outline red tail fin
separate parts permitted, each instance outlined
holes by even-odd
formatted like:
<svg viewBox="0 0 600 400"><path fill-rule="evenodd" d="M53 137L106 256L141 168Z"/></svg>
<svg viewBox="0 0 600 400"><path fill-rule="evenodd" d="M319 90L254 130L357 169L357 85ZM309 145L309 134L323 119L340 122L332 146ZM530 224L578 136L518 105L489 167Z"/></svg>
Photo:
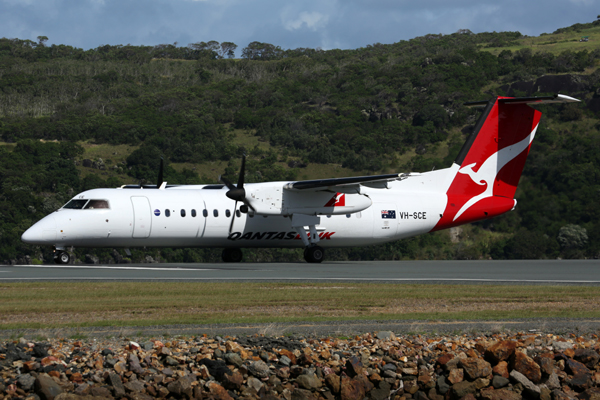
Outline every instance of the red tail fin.
<svg viewBox="0 0 600 400"><path fill-rule="evenodd" d="M516 202L513 198L542 113L531 108L526 103L549 103L578 101L566 96L558 95L553 97L541 98L514 98L500 97L488 103L473 132L469 137L455 161L458 170L447 192L448 198L446 208L434 230L443 229L499 215L514 208ZM486 103L470 103L479 106Z"/></svg>

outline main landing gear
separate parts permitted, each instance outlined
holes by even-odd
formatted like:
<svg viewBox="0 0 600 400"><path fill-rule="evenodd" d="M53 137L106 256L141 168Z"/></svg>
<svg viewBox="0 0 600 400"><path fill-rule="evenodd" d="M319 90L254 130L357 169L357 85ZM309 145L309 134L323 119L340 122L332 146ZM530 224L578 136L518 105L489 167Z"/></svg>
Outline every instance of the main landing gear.
<svg viewBox="0 0 600 400"><path fill-rule="evenodd" d="M237 262L235 263L242 261L243 257L243 254L241 249L237 248L225 248L222 252L222 258L223 262Z"/></svg>
<svg viewBox="0 0 600 400"><path fill-rule="evenodd" d="M304 253L304 259L309 263L320 263L323 261L324 257L324 249L319 246L314 245L314 246L309 247L305 248Z"/></svg>

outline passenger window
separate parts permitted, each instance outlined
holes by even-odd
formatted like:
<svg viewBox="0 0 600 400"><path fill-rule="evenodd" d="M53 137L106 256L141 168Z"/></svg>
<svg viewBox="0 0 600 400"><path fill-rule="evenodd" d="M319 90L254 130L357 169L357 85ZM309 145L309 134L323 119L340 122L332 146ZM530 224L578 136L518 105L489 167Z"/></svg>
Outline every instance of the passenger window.
<svg viewBox="0 0 600 400"><path fill-rule="evenodd" d="M191 215L192 217L196 217L197 213L196 215L196 210L194 209L191 210Z"/></svg>
<svg viewBox="0 0 600 400"><path fill-rule="evenodd" d="M186 212L185 209L181 209L181 217L185 217L186 216Z"/></svg>
<svg viewBox="0 0 600 400"><path fill-rule="evenodd" d="M236 215L239 219L241 217L241 213L240 210L236 210Z"/></svg>
<svg viewBox="0 0 600 400"><path fill-rule="evenodd" d="M166 217L170 217L170 210L168 209L165 210L165 215Z"/></svg>
<svg viewBox="0 0 600 400"><path fill-rule="evenodd" d="M208 212L205 208L203 211L203 215L205 218L208 217Z"/></svg>
<svg viewBox="0 0 600 400"><path fill-rule="evenodd" d="M91 200L85 205L84 209L107 209L109 208L108 201L104 200Z"/></svg>
<svg viewBox="0 0 600 400"><path fill-rule="evenodd" d="M229 209L228 210L227 208L225 213L227 218L231 217L231 213Z"/></svg>
<svg viewBox="0 0 600 400"><path fill-rule="evenodd" d="M213 213L214 217L218 217L219 214L217 209L214 209Z"/></svg>

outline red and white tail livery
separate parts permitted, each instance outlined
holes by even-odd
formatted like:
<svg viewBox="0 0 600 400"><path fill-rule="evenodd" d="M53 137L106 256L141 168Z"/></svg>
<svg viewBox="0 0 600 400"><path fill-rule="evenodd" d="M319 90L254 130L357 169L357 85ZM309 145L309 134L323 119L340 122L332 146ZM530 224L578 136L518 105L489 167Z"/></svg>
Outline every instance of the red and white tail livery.
<svg viewBox="0 0 600 400"><path fill-rule="evenodd" d="M130 185L115 189L95 189L80 193L60 209L37 222L22 235L22 240L29 244L54 246L57 263L68 263L72 260L68 250L74 247L223 247L223 261L230 262L241 261L243 247L302 247L307 262L321 262L324 258L324 248L378 244L493 217L511 210L517 205L514 195L542 114L527 104L568 103L579 101L564 94L546 97L518 98L500 97L484 102L467 103L468 106L484 107L483 113L454 162L449 168L420 173L408 173L288 182L269 182L244 184L245 162L243 158L238 184L234 185L223 177L223 185L168 185L162 181L162 163L157 185Z"/></svg>

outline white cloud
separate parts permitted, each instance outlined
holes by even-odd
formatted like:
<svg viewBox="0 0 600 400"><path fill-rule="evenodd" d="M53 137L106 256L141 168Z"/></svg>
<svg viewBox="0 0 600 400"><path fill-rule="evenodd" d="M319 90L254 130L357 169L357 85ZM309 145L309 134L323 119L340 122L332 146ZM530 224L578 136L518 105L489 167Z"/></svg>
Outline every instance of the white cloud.
<svg viewBox="0 0 600 400"><path fill-rule="evenodd" d="M318 12L301 12L297 18L292 20L283 21L284 26L287 30L291 31L301 29L305 25L309 30L315 31L325 26L329 20L328 16L322 14Z"/></svg>

